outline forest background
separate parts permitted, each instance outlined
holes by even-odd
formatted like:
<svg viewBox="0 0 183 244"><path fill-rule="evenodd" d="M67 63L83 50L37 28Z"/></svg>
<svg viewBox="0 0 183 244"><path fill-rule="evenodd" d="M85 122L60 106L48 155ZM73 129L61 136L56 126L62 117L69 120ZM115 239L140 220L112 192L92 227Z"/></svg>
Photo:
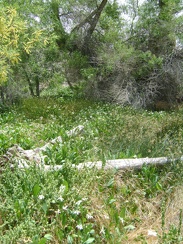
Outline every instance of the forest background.
<svg viewBox="0 0 183 244"><path fill-rule="evenodd" d="M159 101L163 102L164 106L171 107L178 100L182 99L182 4L182 0L170 1L161 0L157 1L137 1L133 0L120 4L116 1L77 1L62 1L54 0L52 1L1 1L1 11L0 15L1 27L0 31L1 43L1 49L0 53L1 59L0 67L1 103L7 101L11 103L23 97L32 96L38 97L48 89L67 83L72 90L82 91L85 97L119 103L123 105L130 105L136 108L146 108L155 109Z"/></svg>

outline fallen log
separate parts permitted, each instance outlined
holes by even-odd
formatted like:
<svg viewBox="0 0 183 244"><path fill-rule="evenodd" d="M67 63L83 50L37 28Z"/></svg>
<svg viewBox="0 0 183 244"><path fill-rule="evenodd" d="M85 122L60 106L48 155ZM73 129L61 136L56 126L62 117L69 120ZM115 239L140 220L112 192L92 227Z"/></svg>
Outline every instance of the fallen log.
<svg viewBox="0 0 183 244"><path fill-rule="evenodd" d="M80 170L87 168L95 168L99 170L102 169L106 170L113 169L121 170L132 169L139 169L144 165L162 165L173 162L182 161L183 161L183 155L182 157L175 159L170 159L167 157L147 158L124 159L108 160L106 160L106 162L99 161L93 162L79 163L81 164L75 165L73 163L72 167L77 169ZM64 165L53 165L37 164L37 168L38 167L46 171L57 171L62 169ZM25 161L20 161L19 159L18 166L20 168L28 168L32 165L30 164L29 164Z"/></svg>
<svg viewBox="0 0 183 244"><path fill-rule="evenodd" d="M62 139L60 136L47 143L42 147L29 150L25 150L19 146L15 145L8 149L7 153L0 158L0 165L9 162L14 162L18 164L18 168L22 169L31 167L32 165L36 165L37 167L47 171L58 170L62 169L63 165L55 165L53 166L45 164L45 157L44 153L49 147L49 149L56 143L62 144ZM120 159L102 161L90 162L81 163L77 165L72 165L75 169L81 170L85 168L92 168L108 170L109 169L116 169L120 170L134 168L141 168L144 164L149 165L162 165L173 162L179 161L183 161L183 156L177 159L171 159L167 157L147 158ZM80 125L65 133L69 136L74 136L80 134L84 130L84 126ZM14 167L14 165L10 163L10 167Z"/></svg>
<svg viewBox="0 0 183 244"><path fill-rule="evenodd" d="M181 160L182 162L183 160L183 155L181 158L177 159L171 159L167 157L148 158L142 158L124 159L106 160L106 162L99 161L93 162L80 163L80 164L76 166L76 168L81 169L86 168L84 167L90 168L94 167L98 169L102 169L103 168L105 170L111 169L115 169L113 168L120 170L124 169L137 168L135 169L141 168L144 164L149 165L161 165L177 161Z"/></svg>

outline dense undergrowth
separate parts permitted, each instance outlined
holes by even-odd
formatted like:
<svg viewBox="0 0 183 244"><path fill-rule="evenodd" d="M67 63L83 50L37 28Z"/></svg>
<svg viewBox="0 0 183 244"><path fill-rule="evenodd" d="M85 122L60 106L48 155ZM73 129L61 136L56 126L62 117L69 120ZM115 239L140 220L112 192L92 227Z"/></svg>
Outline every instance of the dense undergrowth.
<svg viewBox="0 0 183 244"><path fill-rule="evenodd" d="M7 164L0 176L0 243L33 243L37 244L52 243L178 243L183 243L182 232L183 185L182 187L183 167L181 161L164 166L158 167L144 165L141 170L135 170L119 171L113 170L106 172L102 170L86 169L79 172L70 165L83 162L118 158L151 157L166 156L172 158L178 158L182 155L183 143L183 110L168 112L162 112L138 111L127 107L123 108L117 105L98 103L82 99L42 98L38 99L34 98L25 100L17 106L5 111L0 116L0 155L4 154L11 145L17 144L26 149L35 148L43 145L51 139L61 135L64 143L55 146L51 149L46 151L47 157L46 164L64 164L62 170L55 172L45 172L32 166L30 169L20 170L15 166L13 172ZM74 137L68 137L66 132L78 125L84 125L84 132Z"/></svg>

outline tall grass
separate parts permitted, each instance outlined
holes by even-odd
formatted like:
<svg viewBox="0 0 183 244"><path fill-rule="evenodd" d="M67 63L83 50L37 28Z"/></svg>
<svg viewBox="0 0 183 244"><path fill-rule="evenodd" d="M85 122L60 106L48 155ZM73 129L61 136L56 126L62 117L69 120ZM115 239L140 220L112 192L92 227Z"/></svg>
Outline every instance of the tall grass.
<svg viewBox="0 0 183 244"><path fill-rule="evenodd" d="M13 170L7 165L1 167L0 182L0 243L127 243L182 243L182 203L183 197L182 178L183 167L181 162L172 163L166 166L157 167L144 165L141 170L116 171L116 170L107 171L91 169L85 169L79 172L71 165L88 161L121 158L166 156L175 158L182 156L183 140L182 142L183 130L182 109L171 113L159 112L139 111L110 104L98 103L80 99L42 99L26 99L18 106L0 115L0 154L3 155L10 146L18 144L25 149L34 148L43 145L51 139L61 135L63 139L63 145L57 145L46 151L47 159L46 164L63 164L63 169L57 172L46 172L33 166L29 169L20 170L15 166ZM67 131L80 124L84 126L84 132L74 137L68 137Z"/></svg>

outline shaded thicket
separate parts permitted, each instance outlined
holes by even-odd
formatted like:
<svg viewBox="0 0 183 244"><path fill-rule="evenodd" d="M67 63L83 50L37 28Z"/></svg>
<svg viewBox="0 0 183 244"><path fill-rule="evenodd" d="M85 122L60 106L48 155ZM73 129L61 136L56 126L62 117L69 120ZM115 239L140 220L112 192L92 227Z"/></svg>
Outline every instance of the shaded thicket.
<svg viewBox="0 0 183 244"><path fill-rule="evenodd" d="M101 99L112 101L125 105L131 105L137 108L145 108L156 109L156 104L160 102L165 105L161 109L173 108L176 103L182 96L182 75L183 71L182 60L182 46L176 44L179 38L176 34L176 27L177 19L176 14L180 9L179 1L174 2L170 1L153 1L145 3L140 7L133 4L133 12L135 7L139 15L136 22L132 23L129 28L128 37L126 41L121 40L121 42L117 47L113 46L111 50L107 45L103 52L109 53L102 59L103 63L99 62L105 72L101 73L91 85L89 91L93 87L93 95L97 95Z"/></svg>

